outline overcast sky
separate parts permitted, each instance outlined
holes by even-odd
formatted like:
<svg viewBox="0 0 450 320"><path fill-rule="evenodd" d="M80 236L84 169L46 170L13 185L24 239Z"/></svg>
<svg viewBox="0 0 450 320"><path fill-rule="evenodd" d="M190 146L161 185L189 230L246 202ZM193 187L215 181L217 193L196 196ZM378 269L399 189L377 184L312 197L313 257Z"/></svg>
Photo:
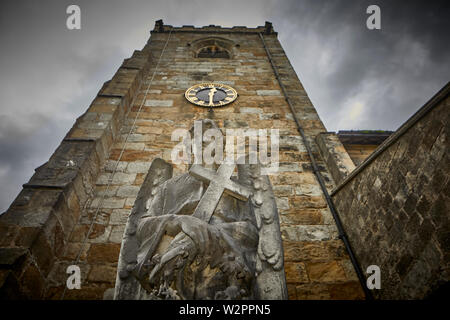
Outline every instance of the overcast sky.
<svg viewBox="0 0 450 320"><path fill-rule="evenodd" d="M111 78L124 59L145 45L155 21L162 18L166 24L203 26L213 24L229 27L236 25L255 27L271 21L290 60L325 125L329 131L348 129L379 129L394 130L406 120L450 79L450 11L446 1L385 1L373 0L319 1L284 0L251 1L247 0L149 1L85 1L75 0L41 1L3 0L0 9L0 204L0 213L6 209L33 173L35 168L47 161L77 117L85 111L104 82ZM75 3L81 7L81 30L66 30L66 7ZM371 3L381 7L381 30L368 30L366 9Z"/></svg>

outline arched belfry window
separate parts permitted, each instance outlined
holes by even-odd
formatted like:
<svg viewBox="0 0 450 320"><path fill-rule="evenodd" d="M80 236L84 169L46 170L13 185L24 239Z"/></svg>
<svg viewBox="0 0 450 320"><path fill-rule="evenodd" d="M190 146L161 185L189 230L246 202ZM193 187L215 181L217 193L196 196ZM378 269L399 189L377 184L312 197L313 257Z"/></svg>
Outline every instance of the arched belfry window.
<svg viewBox="0 0 450 320"><path fill-rule="evenodd" d="M227 39L216 37L211 37L207 38L199 39L190 44L194 54L195 58L223 58L227 59L232 58L235 45L233 41Z"/></svg>
<svg viewBox="0 0 450 320"><path fill-rule="evenodd" d="M208 46L201 48L197 54L198 59L199 58L230 58L228 51L222 48L215 45L211 45L213 46Z"/></svg>

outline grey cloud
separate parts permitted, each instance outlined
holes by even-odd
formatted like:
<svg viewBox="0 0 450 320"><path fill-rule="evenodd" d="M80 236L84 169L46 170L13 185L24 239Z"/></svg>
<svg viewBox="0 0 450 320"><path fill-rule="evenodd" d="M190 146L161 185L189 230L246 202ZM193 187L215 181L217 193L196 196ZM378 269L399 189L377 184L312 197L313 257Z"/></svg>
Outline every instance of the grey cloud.
<svg viewBox="0 0 450 320"><path fill-rule="evenodd" d="M411 115L449 80L450 59L447 53L449 44L446 30L450 30L448 5L443 1L332 1L290 1L290 4L284 7L281 23L287 26L295 36L280 34L280 38L291 60L328 130L351 129L395 129ZM367 5L377 3L381 9L382 31L369 31L365 26ZM352 120L350 115L354 109L352 104L362 104L361 116Z"/></svg>

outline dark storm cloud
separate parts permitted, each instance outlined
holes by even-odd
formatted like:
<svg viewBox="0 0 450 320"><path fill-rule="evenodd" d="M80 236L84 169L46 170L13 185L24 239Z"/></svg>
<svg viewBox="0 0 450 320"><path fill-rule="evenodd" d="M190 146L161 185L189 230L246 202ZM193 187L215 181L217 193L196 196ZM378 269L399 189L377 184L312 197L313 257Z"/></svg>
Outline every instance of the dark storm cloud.
<svg viewBox="0 0 450 320"><path fill-rule="evenodd" d="M104 81L111 77L123 58L128 54L122 46L108 41L109 37L105 34L105 40L97 39L95 34L70 32L65 28L67 2L61 1L45 2L39 1L3 2L0 14L0 41L2 45L0 61L0 94L1 98L0 117L0 212L4 211L20 190L22 184L28 181L35 168L46 162L75 120L87 107Z"/></svg>
<svg viewBox="0 0 450 320"><path fill-rule="evenodd" d="M351 129L395 129L449 80L449 11L444 1L293 1L260 0L240 1L169 1L64 1L53 1L3 1L0 13L0 41L2 45L0 59L0 212L5 210L36 167L47 161L77 117L84 112L104 82L110 79L124 58L129 57L135 49L141 49L147 41L155 20L163 18L165 23L180 26L186 24L200 26L214 24L225 26L244 25L254 27L272 21L285 50L328 130ZM382 31L369 31L366 27L366 7L374 3L381 7ZM81 8L81 31L66 30L66 9L69 4L78 4Z"/></svg>
<svg viewBox="0 0 450 320"><path fill-rule="evenodd" d="M450 57L447 53L450 45L448 33L450 29L448 5L443 1L328 1L291 1L283 9L276 28L290 29L290 32L280 33L280 38L294 67L297 71L328 130L351 129L395 129L411 115L450 79ZM381 30L367 30L366 25L366 7L371 4L377 4L381 9Z"/></svg>

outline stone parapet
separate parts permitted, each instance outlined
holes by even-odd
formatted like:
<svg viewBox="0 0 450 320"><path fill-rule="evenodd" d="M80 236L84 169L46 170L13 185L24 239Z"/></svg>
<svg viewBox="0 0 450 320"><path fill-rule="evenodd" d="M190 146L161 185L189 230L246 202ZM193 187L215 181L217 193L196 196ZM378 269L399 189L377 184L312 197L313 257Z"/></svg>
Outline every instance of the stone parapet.
<svg viewBox="0 0 450 320"><path fill-rule="evenodd" d="M151 31L152 33L175 32L203 33L257 33L276 34L273 29L271 22L266 22L265 26L259 26L255 28L251 28L244 26L223 27L218 25L211 25L200 27L196 27L192 25L184 25L181 27L174 27L171 25L165 25L162 20L156 21L154 29Z"/></svg>

